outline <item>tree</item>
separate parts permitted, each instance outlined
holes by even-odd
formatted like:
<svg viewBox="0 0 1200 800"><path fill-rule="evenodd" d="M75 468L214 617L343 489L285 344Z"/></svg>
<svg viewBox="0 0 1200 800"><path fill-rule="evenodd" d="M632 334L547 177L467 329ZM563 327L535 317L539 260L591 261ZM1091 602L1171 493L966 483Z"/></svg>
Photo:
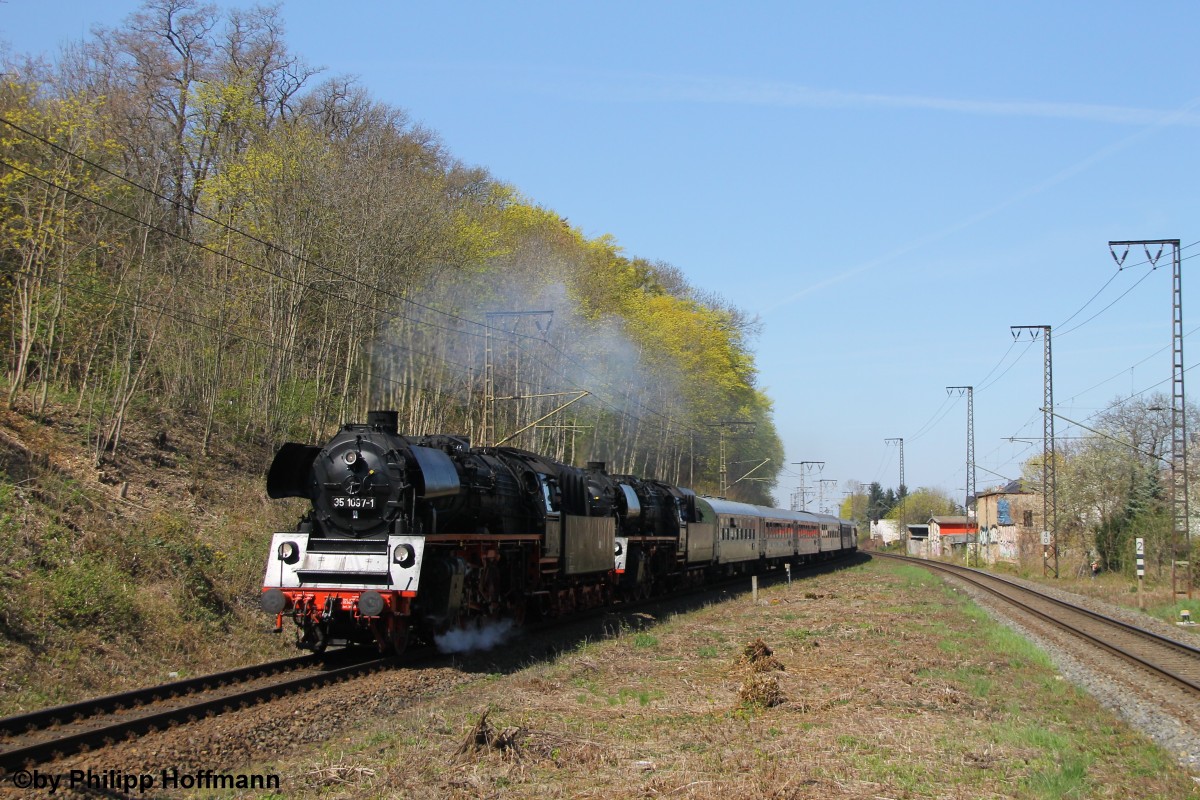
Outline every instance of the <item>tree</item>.
<svg viewBox="0 0 1200 800"><path fill-rule="evenodd" d="M525 431L510 443L574 460L607 460L611 470L656 477L711 493L719 489L720 421L749 422L746 437L727 437L727 462L764 465L730 489L731 497L764 504L784 459L768 396L759 388L751 343L759 323L719 298L690 286L678 268L626 255L611 235L588 237L561 217L451 156L433 134L344 78L309 86L314 73L287 50L276 8L224 12L195 0L149 0L123 23L68 51L43 83L4 98L60 150L27 138L0 143L14 169L0 175L8 228L0 247L7 269L0 280L3 320L12 333L0 343L10 403L27 393L32 379L77 394L100 455L119 446L127 415L142 396L171 411L203 420L205 446L217 434L256 440L314 439L372 407L395 407L407 433L461 432L480 442L485 372L512 397L492 415L502 436L543 417L554 425ZM552 329L483 328L489 312L552 309ZM586 389L589 394L564 416L554 406ZM495 349L485 371L485 340Z"/></svg>
<svg viewBox="0 0 1200 800"><path fill-rule="evenodd" d="M1097 417L1086 437L1057 447L1056 478L1060 549L1082 560L1095 550L1109 568L1129 568L1133 537L1145 538L1147 562L1160 576L1170 562L1172 529L1169 510L1170 451L1172 440L1171 399L1159 393L1148 397L1115 402ZM1042 465L1040 456L1029 461L1022 474L1030 486L1041 486ZM1186 408L1187 425L1194 435L1200 416L1193 405Z"/></svg>
<svg viewBox="0 0 1200 800"><path fill-rule="evenodd" d="M32 370L45 389L59 365L60 345L64 333L67 289L79 279L88 262L86 255L104 235L103 214L97 214L86 200L109 195L112 181L95 169L90 160L104 161L111 152L95 104L74 98L40 99L37 86L9 82L0 87L0 104L5 122L0 131L0 151L7 168L0 176L0 206L4 217L0 229L0 256L9 267L7 286L0 286L6 297L12 325L14 346L9 364L7 406L11 408Z"/></svg>
<svg viewBox="0 0 1200 800"><path fill-rule="evenodd" d="M868 492L864 490L864 486L856 481L852 481L848 484L851 491L845 494L839 508L839 517L854 520L864 532L868 529L871 521L868 511L870 499Z"/></svg>
<svg viewBox="0 0 1200 800"><path fill-rule="evenodd" d="M961 510L950 496L940 489L918 488L917 490L905 496L902 502L889 510L886 514L887 519L899 521L904 520L919 520L923 522L934 516L945 516L958 514Z"/></svg>

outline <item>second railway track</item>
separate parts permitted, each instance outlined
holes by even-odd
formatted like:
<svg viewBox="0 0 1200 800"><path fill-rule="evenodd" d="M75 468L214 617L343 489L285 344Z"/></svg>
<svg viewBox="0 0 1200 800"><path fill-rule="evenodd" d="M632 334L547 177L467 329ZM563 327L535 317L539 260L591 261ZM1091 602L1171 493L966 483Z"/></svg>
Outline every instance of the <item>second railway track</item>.
<svg viewBox="0 0 1200 800"><path fill-rule="evenodd" d="M1161 680L1184 690L1196 698L1200 698L1200 648L1061 600L999 576L952 564L889 554L875 553L880 556L903 561L957 577L1019 609L1078 637L1142 669Z"/></svg>

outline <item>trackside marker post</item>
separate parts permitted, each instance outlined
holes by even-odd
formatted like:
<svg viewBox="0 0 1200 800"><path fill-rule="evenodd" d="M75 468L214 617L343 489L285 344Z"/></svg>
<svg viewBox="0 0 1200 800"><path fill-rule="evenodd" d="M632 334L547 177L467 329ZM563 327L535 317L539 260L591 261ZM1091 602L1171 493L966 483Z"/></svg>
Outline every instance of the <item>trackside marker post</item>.
<svg viewBox="0 0 1200 800"><path fill-rule="evenodd" d="M1138 593L1139 609L1144 609L1144 599L1143 590L1145 569L1144 568L1144 538L1138 536L1135 540L1136 569L1138 580Z"/></svg>

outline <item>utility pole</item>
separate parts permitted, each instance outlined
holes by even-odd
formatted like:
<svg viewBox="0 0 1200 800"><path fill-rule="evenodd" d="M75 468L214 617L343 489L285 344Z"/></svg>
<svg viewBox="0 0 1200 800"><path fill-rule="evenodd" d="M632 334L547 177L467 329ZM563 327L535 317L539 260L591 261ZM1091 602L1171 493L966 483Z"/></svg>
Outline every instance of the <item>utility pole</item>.
<svg viewBox="0 0 1200 800"><path fill-rule="evenodd" d="M718 428L719 439L720 475L720 497L725 498L728 487L728 477L726 455L726 438L725 434L726 428L741 426L753 428L754 423L749 421L727 420L715 424L714 427Z"/></svg>
<svg viewBox="0 0 1200 800"><path fill-rule="evenodd" d="M799 490L801 502L801 510L807 511L807 496L805 486L805 477L806 471L811 471L815 466L819 472L822 471L824 466L825 462L821 461L802 461L800 462L792 462L793 465L797 465L801 467L800 476L800 485Z"/></svg>
<svg viewBox="0 0 1200 800"><path fill-rule="evenodd" d="M905 487L904 450L904 440L901 436L894 438L887 438L884 440L886 445L899 445L899 481L898 492L903 491Z"/></svg>
<svg viewBox="0 0 1200 800"><path fill-rule="evenodd" d="M836 485L837 481L833 479L820 479L818 482L819 486L818 503L818 508L821 513L830 513L826 504L826 488L831 484Z"/></svg>
<svg viewBox="0 0 1200 800"><path fill-rule="evenodd" d="M898 494L902 491L906 492L904 461L904 440L901 436L892 438L885 438L885 445L898 445L899 449L899 485L897 490ZM905 542L906 552L907 550L907 542L906 505L902 496L899 500L900 506L900 528L901 540Z"/></svg>
<svg viewBox="0 0 1200 800"><path fill-rule="evenodd" d="M1054 422L1051 326L1047 325L1009 326L1015 341L1019 341L1023 333L1028 332L1033 342L1044 333L1044 349L1043 456L1042 477L1043 509L1043 574L1059 578L1057 538L1056 470Z"/></svg>
<svg viewBox="0 0 1200 800"><path fill-rule="evenodd" d="M952 386L946 387L948 394L957 391L960 397L965 393L968 399L967 416L967 457L966 496L964 502L964 509L969 521L970 515L970 504L975 494L975 470L973 400L973 386Z"/></svg>
<svg viewBox="0 0 1200 800"><path fill-rule="evenodd" d="M1150 268L1156 269L1166 247L1171 249L1173 278L1172 283L1172 364L1172 515L1173 523L1171 547L1172 579L1173 599L1185 594L1188 599L1193 598L1190 561L1190 525L1188 501L1187 455L1185 413L1181 273L1180 240L1176 239L1111 241L1107 244L1119 270L1123 269L1123 264L1131 246L1143 246ZM1157 252L1151 256L1151 246L1158 246ZM1121 255L1117 256L1117 248L1123 248Z"/></svg>

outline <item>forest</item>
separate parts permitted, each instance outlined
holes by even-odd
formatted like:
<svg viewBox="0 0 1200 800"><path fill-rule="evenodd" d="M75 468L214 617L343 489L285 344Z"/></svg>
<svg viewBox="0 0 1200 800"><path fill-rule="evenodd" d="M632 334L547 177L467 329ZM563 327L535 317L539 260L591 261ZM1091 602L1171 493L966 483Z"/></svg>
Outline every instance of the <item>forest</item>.
<svg viewBox="0 0 1200 800"><path fill-rule="evenodd" d="M569 221L445 150L436 133L410 121L404 110L379 102L352 79L326 76L289 49L278 8L217 10L192 0L149 0L123 23L66 48L53 62L7 53L0 104L1 314L5 406L37 416L51 403L71 406L84 419L88 447L98 462L120 449L131 415L161 413L202 423L204 452L217 440L268 447L289 439L312 442L373 408L397 409L405 433L462 433L475 443L520 446L572 462L605 461L611 471L649 476L715 493L722 484L722 464L768 460L752 480L737 481L736 467L726 467L729 497L766 504L783 457L769 399L755 384L755 319L686 280L680 268L626 254L614 236L587 237Z"/></svg>

